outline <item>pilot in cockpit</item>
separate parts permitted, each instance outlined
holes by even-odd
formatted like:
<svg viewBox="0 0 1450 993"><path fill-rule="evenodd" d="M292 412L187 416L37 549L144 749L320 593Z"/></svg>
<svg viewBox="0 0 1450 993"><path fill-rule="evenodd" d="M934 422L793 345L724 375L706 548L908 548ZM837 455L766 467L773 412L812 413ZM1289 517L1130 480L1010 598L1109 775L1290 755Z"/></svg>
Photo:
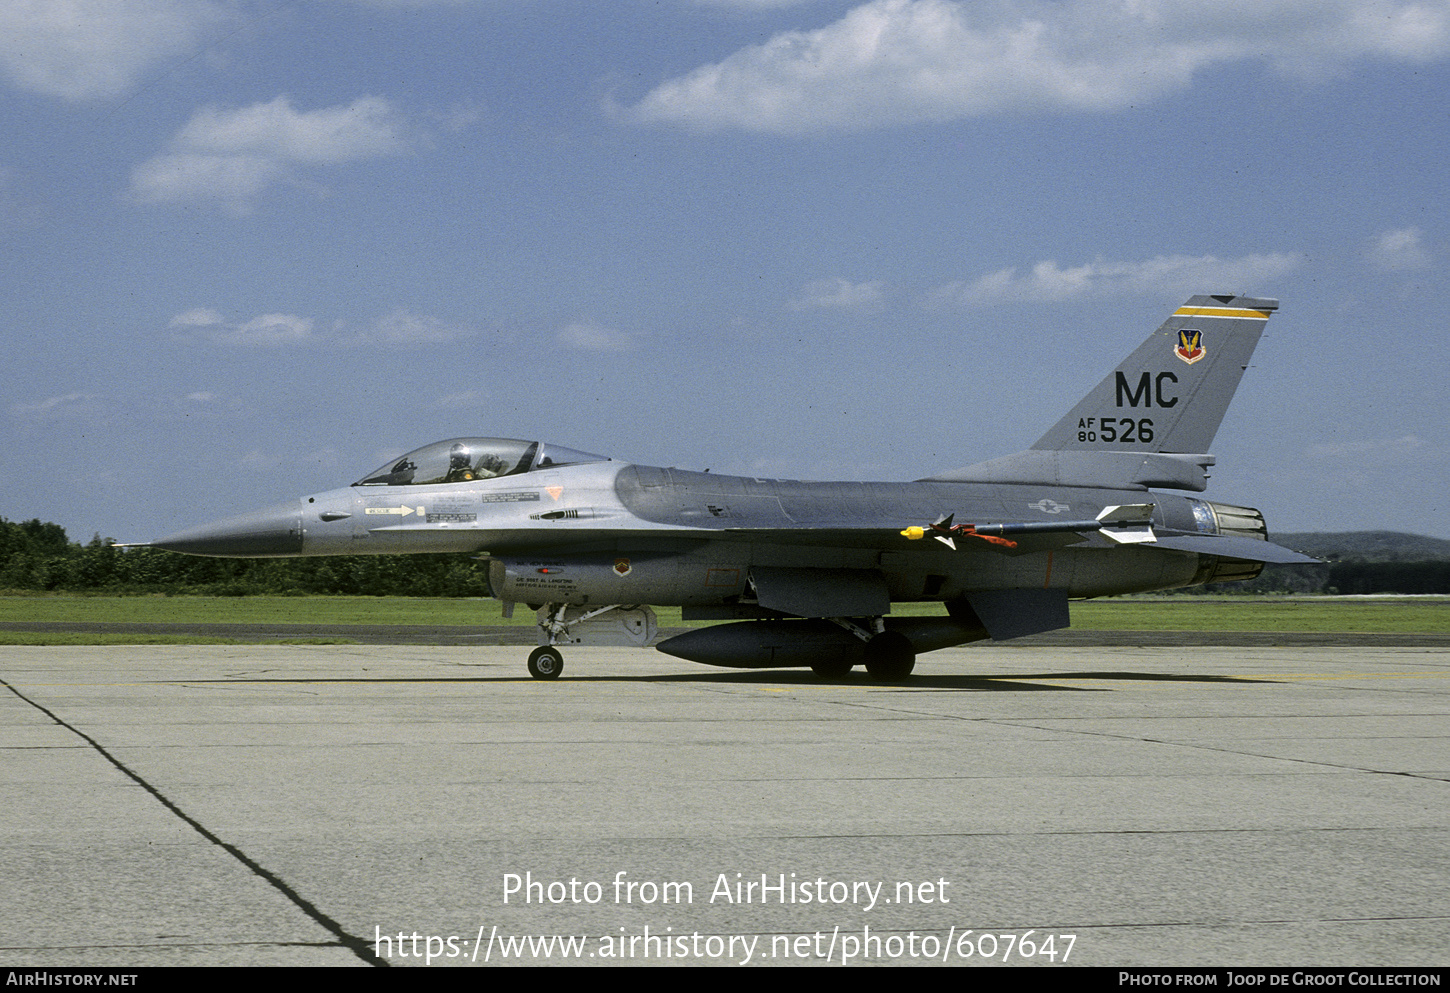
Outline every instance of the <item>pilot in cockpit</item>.
<svg viewBox="0 0 1450 993"><path fill-rule="evenodd" d="M508 466L504 459L495 453L485 452L478 457L476 465L471 464L471 450L462 442L456 442L451 446L449 454L449 468L443 481L448 483L493 478L506 474Z"/></svg>
<svg viewBox="0 0 1450 993"><path fill-rule="evenodd" d="M449 457L449 467L444 482L472 481L478 478L471 466L469 448L459 441L451 447Z"/></svg>

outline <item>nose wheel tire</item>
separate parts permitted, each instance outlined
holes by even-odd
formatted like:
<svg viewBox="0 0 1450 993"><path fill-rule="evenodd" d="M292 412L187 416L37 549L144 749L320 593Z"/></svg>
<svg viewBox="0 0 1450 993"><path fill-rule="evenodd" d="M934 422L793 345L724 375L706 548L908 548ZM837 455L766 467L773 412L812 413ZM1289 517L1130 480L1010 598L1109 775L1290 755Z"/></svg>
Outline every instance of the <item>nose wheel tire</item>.
<svg viewBox="0 0 1450 993"><path fill-rule="evenodd" d="M528 669L531 676L536 679L548 680L557 679L562 672L564 667L562 655L557 649L551 646L536 648L528 657Z"/></svg>

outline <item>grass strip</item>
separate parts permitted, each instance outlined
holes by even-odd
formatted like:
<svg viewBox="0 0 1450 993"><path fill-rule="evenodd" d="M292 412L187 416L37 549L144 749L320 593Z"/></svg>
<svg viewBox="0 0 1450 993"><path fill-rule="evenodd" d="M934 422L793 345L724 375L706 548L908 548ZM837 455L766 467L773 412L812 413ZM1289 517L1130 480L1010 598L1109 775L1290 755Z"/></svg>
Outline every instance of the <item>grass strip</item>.
<svg viewBox="0 0 1450 993"><path fill-rule="evenodd" d="M380 624L399 625L532 626L534 613L519 604L512 619L503 619L499 603L493 600L378 597L21 596L0 598L0 622L39 623L150 623L316 625ZM1072 606L1073 627L1082 630L1450 633L1450 597L1276 597L1148 596L1075 602ZM114 636L141 640L51 642L56 643L202 643L182 635ZM896 604L892 616L930 616L945 613L941 604ZM679 607L655 608L661 627L682 627ZM41 642L8 640L0 643L19 644Z"/></svg>

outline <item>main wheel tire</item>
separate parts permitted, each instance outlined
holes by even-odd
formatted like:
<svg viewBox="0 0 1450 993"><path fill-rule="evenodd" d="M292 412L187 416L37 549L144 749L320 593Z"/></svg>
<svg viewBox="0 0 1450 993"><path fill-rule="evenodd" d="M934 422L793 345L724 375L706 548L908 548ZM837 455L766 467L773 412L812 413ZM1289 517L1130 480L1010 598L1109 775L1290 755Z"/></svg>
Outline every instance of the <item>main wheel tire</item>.
<svg viewBox="0 0 1450 993"><path fill-rule="evenodd" d="M900 681L909 677L914 668L916 656L915 648L909 638L899 632L885 631L872 638L866 645L866 659L865 666L869 674L878 681Z"/></svg>
<svg viewBox="0 0 1450 993"><path fill-rule="evenodd" d="M564 667L562 655L557 649L551 646L546 646L535 649L528 658L528 669L531 676L536 679L548 680L557 679L562 672Z"/></svg>
<svg viewBox="0 0 1450 993"><path fill-rule="evenodd" d="M811 668L815 675L823 679L840 679L849 674L853 667L853 663L846 659L833 659L812 664Z"/></svg>

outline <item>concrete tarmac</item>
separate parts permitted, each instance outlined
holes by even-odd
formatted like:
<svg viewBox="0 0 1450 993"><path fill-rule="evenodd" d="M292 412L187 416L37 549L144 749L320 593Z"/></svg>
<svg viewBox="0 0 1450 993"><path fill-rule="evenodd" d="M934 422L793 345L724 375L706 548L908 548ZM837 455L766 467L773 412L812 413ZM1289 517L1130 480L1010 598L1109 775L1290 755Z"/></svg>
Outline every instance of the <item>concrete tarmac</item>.
<svg viewBox="0 0 1450 993"><path fill-rule="evenodd" d="M1450 960L1450 654L1444 648L971 646L924 655L910 683L820 682L807 671L718 671L638 649L569 649L559 682L529 680L522 647L246 646L0 647L0 965L146 965L775 964L802 963L1304 966L1445 966Z"/></svg>

